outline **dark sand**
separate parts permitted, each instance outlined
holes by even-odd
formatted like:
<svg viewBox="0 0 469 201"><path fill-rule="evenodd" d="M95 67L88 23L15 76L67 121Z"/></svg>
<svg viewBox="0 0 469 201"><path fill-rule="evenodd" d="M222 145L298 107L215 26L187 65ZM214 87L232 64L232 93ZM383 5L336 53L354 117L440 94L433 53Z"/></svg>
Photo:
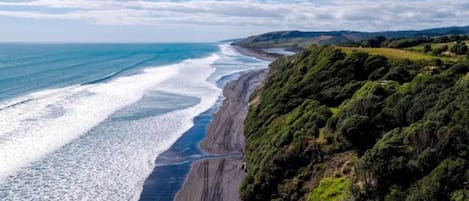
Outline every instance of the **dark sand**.
<svg viewBox="0 0 469 201"><path fill-rule="evenodd" d="M140 201L173 201L177 192L182 186L191 168L191 164L195 161L208 157L210 157L202 152L197 145L205 136L207 126L211 121L216 108L212 107L211 109L197 116L194 120L194 126L182 135L170 149L159 155L156 161L154 170L146 180L143 186L143 190L140 196Z"/></svg>
<svg viewBox="0 0 469 201"><path fill-rule="evenodd" d="M233 46L238 52L244 55L257 58L263 60L269 61L273 61L284 55L269 53L268 53L258 49L249 48L237 46Z"/></svg>
<svg viewBox="0 0 469 201"><path fill-rule="evenodd" d="M225 99L221 107L214 117L208 127L206 136L200 145L201 149L211 154L221 155L218 157L198 161L193 164L187 179L181 189L177 194L175 200L178 201L239 201L239 189L241 182L245 175L244 171L240 168L243 162L242 153L244 145L244 137L243 133L244 127L244 120L248 111L249 96L253 91L262 81L266 77L267 69L264 70L252 71L242 75L239 79L231 82L224 88L224 95Z"/></svg>
<svg viewBox="0 0 469 201"><path fill-rule="evenodd" d="M258 84L262 81L266 74L267 70L250 71L242 75L237 79L227 84L224 89L223 94L225 98L221 107L214 117L212 121L208 126L206 135L200 144L200 148L203 150L213 154L242 153L244 146L244 136L243 132L244 128L244 121L248 111L249 96Z"/></svg>

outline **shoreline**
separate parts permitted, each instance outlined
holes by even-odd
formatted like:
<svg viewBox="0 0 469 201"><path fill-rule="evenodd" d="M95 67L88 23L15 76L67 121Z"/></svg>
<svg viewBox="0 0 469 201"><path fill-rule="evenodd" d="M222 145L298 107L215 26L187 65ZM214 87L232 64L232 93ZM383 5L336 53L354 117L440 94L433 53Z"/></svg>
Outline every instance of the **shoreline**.
<svg viewBox="0 0 469 201"><path fill-rule="evenodd" d="M226 114L230 112L226 109L225 110L227 97L234 93L233 89L245 93L244 100L249 101L248 90L254 90L254 86L265 79L268 69L263 69L253 70L231 74L224 77L217 82L225 82L223 89L223 97L214 105L208 110L195 117L193 121L194 125L191 129L185 132L171 147L156 158L155 166L152 172L145 180L139 200L143 201L152 200L166 201L181 200L185 201L201 199L202 200L210 200L207 193L203 194L205 198L201 195L197 198L192 196L187 199L183 199L183 195L190 195L193 193L180 193L183 191L198 191L202 193L203 189L196 189L200 184L190 184L196 180L193 175L197 172L206 172L210 175L216 174L218 178L223 178L229 175L222 171L216 171L219 167L232 169L242 173L240 166L243 159L242 149L244 146L244 136L242 132L244 125L240 126L239 122L244 123L244 119L247 114L248 106L247 102L244 103L244 113L238 114L236 126L230 123L230 127L241 129L237 136L240 140L228 149L221 150L210 148L207 136L215 136L214 133L224 126L213 126L215 122L220 122L219 125L224 124L220 119L226 119ZM234 193L231 197L238 198L238 189L243 178L235 174L236 183L228 182L217 182L224 184L224 189L234 189L225 191ZM267 58L248 49L239 50L238 47L231 46L243 55L256 58L261 60L274 61L274 57ZM221 138L215 141L223 144ZM235 84L241 80L245 84ZM229 181L234 178L228 178L224 181ZM225 195L218 193L218 195L224 197ZM254 78L253 75L257 75L257 79ZM254 79L257 83L251 83ZM264 76L258 77L261 73Z"/></svg>
<svg viewBox="0 0 469 201"><path fill-rule="evenodd" d="M177 192L180 190L184 183L191 168L193 162L206 158L217 157L216 155L210 155L199 148L199 143L205 136L208 125L212 120L216 112L222 103L222 99L220 97L217 102L206 111L194 117L193 121L194 125L188 130L168 149L162 153L156 158L155 165L150 175L145 180L142 191L140 192L138 200L143 201L152 201L156 200L161 201L173 201ZM221 79L216 82L223 82L227 83L238 78L240 73L235 73L221 78ZM222 86L226 86L226 84L221 84Z"/></svg>
<svg viewBox="0 0 469 201"><path fill-rule="evenodd" d="M197 146L194 146L194 142L197 142L203 139L206 131L207 124L212 120L216 108L215 106L194 118L194 126L184 133L171 147L156 158L155 165L152 172L145 180L142 191L139 198L140 201L152 201L156 200L163 201L173 201L176 194L184 182L193 162L202 158L207 157Z"/></svg>
<svg viewBox="0 0 469 201"><path fill-rule="evenodd" d="M249 48L234 45L231 46L237 51L243 55L251 57L254 57L258 59L272 62L279 58L283 56L283 55L272 53L268 53L259 49Z"/></svg>
<svg viewBox="0 0 469 201"><path fill-rule="evenodd" d="M192 165L184 183L175 196L174 201L209 201L213 200L224 201L239 201L239 189L246 174L242 168L243 161L243 152L245 140L244 133L244 121L247 115L249 107L249 98L252 93L263 81L266 78L269 68L260 70L254 70L242 73L237 79L233 80L226 84L223 90L223 97L225 97L219 109L213 116L212 121L208 124L206 132L198 147L201 151L211 154L221 155L220 157L196 160ZM262 60L273 61L277 58L268 54L237 46L233 46L237 51L246 56L253 57Z"/></svg>
<svg viewBox="0 0 469 201"><path fill-rule="evenodd" d="M244 73L236 80L232 81L225 86L223 93L225 98L222 105L215 115L207 128L206 134L200 145L200 149L210 154L220 155L215 158L201 159L194 162L191 168L186 180L181 188L176 195L174 201L195 201L199 200L204 201L214 200L239 201L239 188L246 173L241 168L243 161L244 133L244 120L247 114L250 95L266 76L268 69L250 71Z"/></svg>

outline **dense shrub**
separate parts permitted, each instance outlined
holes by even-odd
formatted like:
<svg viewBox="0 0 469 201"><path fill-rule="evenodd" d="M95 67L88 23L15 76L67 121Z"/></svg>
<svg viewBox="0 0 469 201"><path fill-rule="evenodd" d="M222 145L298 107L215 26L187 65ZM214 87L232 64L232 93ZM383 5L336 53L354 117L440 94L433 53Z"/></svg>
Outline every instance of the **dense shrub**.
<svg viewBox="0 0 469 201"><path fill-rule="evenodd" d="M465 55L468 51L468 47L465 42L461 42L461 41L456 44L456 45L451 48L451 52L452 52L458 55Z"/></svg>
<svg viewBox="0 0 469 201"><path fill-rule="evenodd" d="M469 82L469 66L463 62L458 63L428 62L395 61L381 56L354 52L347 55L333 47L312 47L306 51L292 57L280 59L271 65L271 71L262 88L256 92L256 103L252 105L245 123L245 132L247 143L245 156L249 170L241 188L242 200L307 200L330 199L406 201L427 200L456 200L461 198L465 183L469 180ZM356 160L338 155L351 152L358 157L355 167L346 171L341 165Z"/></svg>

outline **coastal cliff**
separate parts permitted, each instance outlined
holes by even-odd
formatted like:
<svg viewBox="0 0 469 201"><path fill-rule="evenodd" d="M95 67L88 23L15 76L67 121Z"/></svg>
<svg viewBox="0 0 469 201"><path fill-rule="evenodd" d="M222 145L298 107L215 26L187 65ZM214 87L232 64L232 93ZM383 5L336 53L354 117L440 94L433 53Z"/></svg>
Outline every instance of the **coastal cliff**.
<svg viewBox="0 0 469 201"><path fill-rule="evenodd" d="M456 53L465 42L449 43L441 40L447 37L436 38L385 39L373 48L365 48L363 44L372 44L373 39L348 46L313 46L291 57L281 57L271 64L267 76L260 86L256 87L267 73L252 72L227 85L224 92L226 99L208 129L207 135L201 144L202 149L218 156L195 163L183 189L178 194L176 200L181 200L311 201L464 201L469 199L467 188L469 183L469 69L467 52ZM446 51L441 52L438 48L450 44Z"/></svg>
<svg viewBox="0 0 469 201"><path fill-rule="evenodd" d="M448 58L398 49L382 48L347 48L331 46L320 47L312 46L305 51L292 57L279 59L270 66L270 72L262 87L254 93L245 126L246 143L245 158L249 172L244 180L240 191L242 200L248 201L285 200L298 201L391 200L422 201L468 201L469 161L469 66L465 57Z"/></svg>

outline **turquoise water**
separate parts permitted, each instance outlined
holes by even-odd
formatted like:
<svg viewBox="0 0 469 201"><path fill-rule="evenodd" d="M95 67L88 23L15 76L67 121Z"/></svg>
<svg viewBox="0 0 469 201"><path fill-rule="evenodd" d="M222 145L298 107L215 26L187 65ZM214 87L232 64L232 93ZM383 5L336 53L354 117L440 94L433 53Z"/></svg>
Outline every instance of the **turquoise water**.
<svg viewBox="0 0 469 201"><path fill-rule="evenodd" d="M216 83L223 77L246 70L266 67L268 63L240 55L227 44L67 44L0 44L0 200L138 200L145 180L153 170L157 156L168 148L194 125L193 118L212 107L221 96L221 85Z"/></svg>
<svg viewBox="0 0 469 201"><path fill-rule="evenodd" d="M145 67L152 66L160 66L180 62L184 59L205 57L219 49L215 44L0 44L0 100L41 89L62 87L77 84L99 82L116 76L127 75Z"/></svg>

